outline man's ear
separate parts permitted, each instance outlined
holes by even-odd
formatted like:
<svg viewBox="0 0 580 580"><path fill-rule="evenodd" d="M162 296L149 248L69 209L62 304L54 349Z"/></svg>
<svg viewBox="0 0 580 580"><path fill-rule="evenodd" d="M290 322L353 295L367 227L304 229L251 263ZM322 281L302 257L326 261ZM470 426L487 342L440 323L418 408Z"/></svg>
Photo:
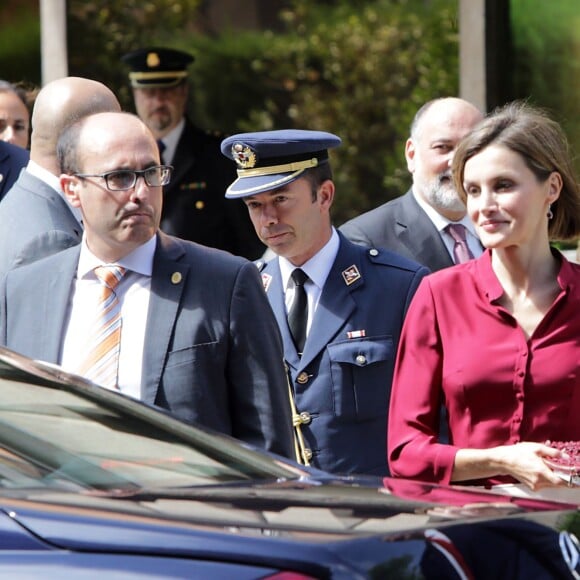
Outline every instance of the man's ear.
<svg viewBox="0 0 580 580"><path fill-rule="evenodd" d="M61 174L60 178L60 182L61 188L64 193L66 198L73 207L80 207L80 199L78 193L80 186L80 180L76 177L66 174Z"/></svg>
<svg viewBox="0 0 580 580"><path fill-rule="evenodd" d="M327 179L319 186L318 197L319 202L320 206L325 208L329 210L334 200L335 188L334 181Z"/></svg>
<svg viewBox="0 0 580 580"><path fill-rule="evenodd" d="M406 157L408 171L412 174L415 166L414 159L416 151L416 146L414 141L412 138L408 138L405 144L405 159Z"/></svg>

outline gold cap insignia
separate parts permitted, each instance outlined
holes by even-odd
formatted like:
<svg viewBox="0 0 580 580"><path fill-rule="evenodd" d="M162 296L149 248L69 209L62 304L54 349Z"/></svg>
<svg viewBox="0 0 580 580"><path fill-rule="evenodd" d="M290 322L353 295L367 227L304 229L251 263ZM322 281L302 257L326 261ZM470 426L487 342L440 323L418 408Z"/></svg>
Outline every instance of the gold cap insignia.
<svg viewBox="0 0 580 580"><path fill-rule="evenodd" d="M161 61L160 60L159 55L155 52L149 52L147 56L146 63L148 67L153 68L154 68L159 66Z"/></svg>
<svg viewBox="0 0 580 580"><path fill-rule="evenodd" d="M232 156L239 168L247 169L255 167L257 160L256 152L248 146L241 143L236 143L232 145Z"/></svg>
<svg viewBox="0 0 580 580"><path fill-rule="evenodd" d="M174 272L171 277L171 283L175 285L180 283L182 279L182 274L179 272Z"/></svg>
<svg viewBox="0 0 580 580"><path fill-rule="evenodd" d="M343 271L342 274L344 280L347 286L349 286L361 278L361 275L356 265L352 265Z"/></svg>

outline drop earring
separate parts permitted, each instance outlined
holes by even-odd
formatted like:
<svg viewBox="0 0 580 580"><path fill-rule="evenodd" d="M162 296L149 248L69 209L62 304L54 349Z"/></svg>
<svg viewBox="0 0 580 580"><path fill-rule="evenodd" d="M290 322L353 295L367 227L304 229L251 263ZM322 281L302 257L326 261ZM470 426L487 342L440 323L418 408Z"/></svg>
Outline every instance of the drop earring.
<svg viewBox="0 0 580 580"><path fill-rule="evenodd" d="M549 205L548 210L547 216L549 221L550 220L553 219L554 215L551 209L551 205Z"/></svg>

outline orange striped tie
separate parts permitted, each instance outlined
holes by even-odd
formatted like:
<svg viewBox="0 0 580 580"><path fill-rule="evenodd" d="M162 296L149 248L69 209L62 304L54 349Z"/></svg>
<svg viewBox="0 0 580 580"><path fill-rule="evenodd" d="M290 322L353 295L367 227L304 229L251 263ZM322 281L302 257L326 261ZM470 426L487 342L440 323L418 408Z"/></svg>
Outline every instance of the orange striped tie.
<svg viewBox="0 0 580 580"><path fill-rule="evenodd" d="M101 284L101 295L97 306L96 321L93 337L93 344L79 370L79 374L104 387L111 389L117 389L119 352L120 348L121 324L121 312L119 300L114 290L125 273L125 269L119 266L111 265L97 267L94 271Z"/></svg>

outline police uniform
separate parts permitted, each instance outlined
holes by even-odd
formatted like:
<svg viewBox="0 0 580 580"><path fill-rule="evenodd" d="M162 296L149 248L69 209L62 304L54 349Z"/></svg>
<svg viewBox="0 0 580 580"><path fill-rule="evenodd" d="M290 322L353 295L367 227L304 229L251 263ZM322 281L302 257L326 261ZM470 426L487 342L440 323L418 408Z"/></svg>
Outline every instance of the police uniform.
<svg viewBox="0 0 580 580"><path fill-rule="evenodd" d="M301 357L297 351L288 326L283 284L278 258L259 265L268 298L274 312L283 338L284 352L296 406L295 424L299 422L311 464L333 473L361 473L387 475L386 442L388 405L396 351L405 313L420 281L429 271L416 263L386 250L364 248L339 235L339 248L322 291ZM327 148L341 143L339 139L327 133L304 131L275 131L231 136L222 142L222 152L238 163L238 177L225 194L234 198L263 193L299 178L307 168L328 162Z"/></svg>
<svg viewBox="0 0 580 580"><path fill-rule="evenodd" d="M229 201L224 198L224 192L235 176L234 169L220 153L220 142L224 136L203 130L195 126L189 119L185 117L185 125L178 142L171 164L174 168L171 182L165 187L161 223L161 229L171 235L221 249L251 259L261 256L265 248L256 235L243 202L239 201ZM175 86L186 81L188 65L194 60L192 56L180 51L163 48L150 48L134 51L121 58L130 68L129 77L133 88L154 88Z"/></svg>

